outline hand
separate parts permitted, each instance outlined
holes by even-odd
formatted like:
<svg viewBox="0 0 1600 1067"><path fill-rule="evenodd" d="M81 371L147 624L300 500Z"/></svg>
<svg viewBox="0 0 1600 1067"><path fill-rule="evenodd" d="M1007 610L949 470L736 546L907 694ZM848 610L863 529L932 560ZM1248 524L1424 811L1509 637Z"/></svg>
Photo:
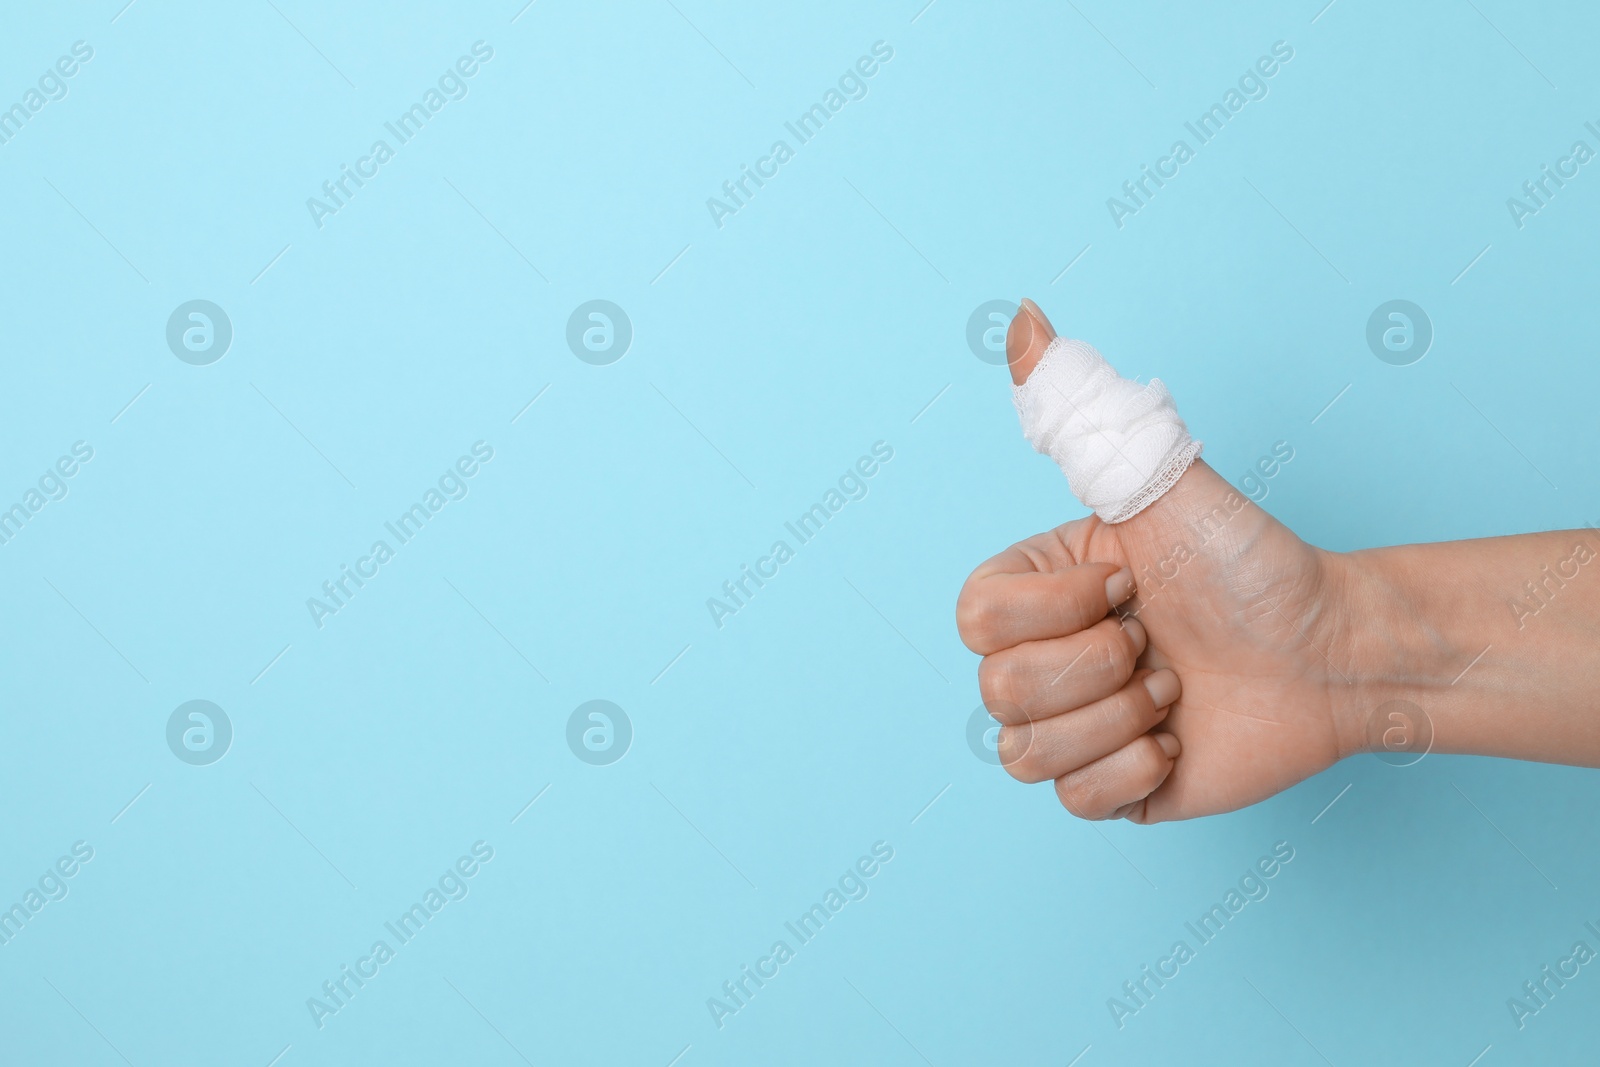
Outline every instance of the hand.
<svg viewBox="0 0 1600 1067"><path fill-rule="evenodd" d="M1351 669L1358 590L1365 589L1347 558L1310 547L1198 460L1159 501L1126 522L1109 526L1093 515L1021 542L978 567L961 590L956 615L963 642L984 657L978 672L982 699L1002 725L998 747L1002 762L1015 777L1032 783L1051 779L1066 809L1085 819L1124 817L1141 824L1225 812L1265 799L1363 747L1364 714ZM1023 380L1056 334L1030 302L1011 324L1007 347L1014 378Z"/></svg>

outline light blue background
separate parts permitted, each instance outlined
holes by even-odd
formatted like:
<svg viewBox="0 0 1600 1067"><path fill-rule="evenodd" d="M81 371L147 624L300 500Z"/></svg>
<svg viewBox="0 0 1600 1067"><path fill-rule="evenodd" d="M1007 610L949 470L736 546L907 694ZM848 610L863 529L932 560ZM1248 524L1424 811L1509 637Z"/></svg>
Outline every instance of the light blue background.
<svg viewBox="0 0 1600 1067"><path fill-rule="evenodd" d="M780 7L671 0L405 5L100 0L9 9L0 32L0 105L10 104L79 39L95 57L0 150L5 255L0 258L0 499L9 507L78 439L95 457L0 553L5 692L3 905L81 839L96 855L0 954L7 1064L740 1064L1549 1063L1593 1060L1600 978L1587 969L1519 1032L1505 1002L1600 920L1599 779L1589 771L1436 756L1406 770L1357 759L1236 815L1152 828L1081 823L968 750L976 661L955 636L953 599L970 568L1008 543L1082 513L1058 474L1020 440L1003 372L967 349L967 316L983 301L1033 295L1062 329L1095 342L1128 375L1164 377L1218 470L1236 479L1279 439L1296 449L1264 503L1307 539L1330 549L1572 526L1597 519L1595 296L1600 177L1590 165L1520 230L1504 203L1600 119L1593 10L1575 2L1110 4L826 3ZM479 439L495 459L322 630L304 604ZM704 604L880 439L895 457L740 613L716 629ZM1104 203L1281 39L1295 57L1138 215L1115 227ZM1294 862L1121 1031L1105 1005L1280 840ZM304 204L480 39L495 58L321 230ZM495 858L322 1029L305 1005L478 839ZM721 1030L705 1006L878 840L895 858ZM894 58L721 229L704 205L879 40ZM1366 349L1367 315L1393 297L1420 303L1437 331L1426 359L1395 368ZM220 363L190 367L165 346L168 314L196 297L225 307L236 335ZM597 297L625 307L636 337L620 363L581 363L563 339L571 310ZM168 714L196 697L224 707L236 734L221 762L189 767L166 748ZM568 714L596 697L624 707L636 733L625 759L594 768L567 749Z"/></svg>

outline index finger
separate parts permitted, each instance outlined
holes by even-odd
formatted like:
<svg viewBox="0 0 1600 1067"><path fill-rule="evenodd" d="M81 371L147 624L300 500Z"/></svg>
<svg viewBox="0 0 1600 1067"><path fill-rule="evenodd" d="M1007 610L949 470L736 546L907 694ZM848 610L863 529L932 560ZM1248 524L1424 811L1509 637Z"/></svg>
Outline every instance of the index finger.
<svg viewBox="0 0 1600 1067"><path fill-rule="evenodd" d="M965 583L957 602L957 620L961 638L970 650L984 656L1026 642L1060 637L1081 631L1106 617L1110 610L1131 598L1136 588L1131 570L1113 563L1083 563L1057 570L1039 571L1021 546L1015 546L980 566Z"/></svg>

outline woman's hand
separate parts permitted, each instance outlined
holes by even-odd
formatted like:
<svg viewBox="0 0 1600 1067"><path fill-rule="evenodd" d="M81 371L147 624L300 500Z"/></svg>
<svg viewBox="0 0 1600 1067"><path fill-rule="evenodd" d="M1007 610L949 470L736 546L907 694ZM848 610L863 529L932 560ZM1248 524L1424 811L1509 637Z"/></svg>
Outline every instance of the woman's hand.
<svg viewBox="0 0 1600 1067"><path fill-rule="evenodd" d="M1331 765L1361 747L1365 717L1352 672L1353 584L1345 558L1310 547L1203 464L1197 461L1163 497L1129 521L1109 526L1093 515L1024 541L982 564L966 582L957 605L962 641L984 657L978 673L983 700L1002 725L998 752L1011 774L1027 782L1053 779L1060 802L1080 817L1154 822L1224 812L1259 801ZM1055 334L1037 310L1028 306L1014 321L1007 344L1012 367L1024 378Z"/></svg>
<svg viewBox="0 0 1600 1067"><path fill-rule="evenodd" d="M1053 779L1060 802L1082 818L1124 817L1143 823L1226 812L1266 798L1361 750L1385 748L1414 760L1437 750L1600 767L1600 539L1593 528L1339 553L1313 548L1232 488L1206 464L1196 461L1164 495L1130 520L1113 525L1088 517L1021 542L978 567L962 588L956 613L962 640L984 658L978 672L983 700L1002 725L999 754L1012 775L1029 782ZM1008 357L1015 381L1025 380L1055 335L1041 311L1026 301L1008 333Z"/></svg>

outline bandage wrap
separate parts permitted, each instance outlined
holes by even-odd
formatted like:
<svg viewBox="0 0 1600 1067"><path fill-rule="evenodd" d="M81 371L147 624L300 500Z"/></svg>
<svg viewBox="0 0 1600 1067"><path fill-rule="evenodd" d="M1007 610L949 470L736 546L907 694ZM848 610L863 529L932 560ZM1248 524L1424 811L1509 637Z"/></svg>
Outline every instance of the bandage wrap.
<svg viewBox="0 0 1600 1067"><path fill-rule="evenodd" d="M1013 397L1024 435L1037 451L1051 457L1063 471L1075 496L1108 524L1126 521L1156 501L1181 477L1201 451L1201 443L1191 438L1166 387L1156 378L1144 386L1120 376L1093 346L1081 341L1056 338L1024 383L1015 387Z"/></svg>

